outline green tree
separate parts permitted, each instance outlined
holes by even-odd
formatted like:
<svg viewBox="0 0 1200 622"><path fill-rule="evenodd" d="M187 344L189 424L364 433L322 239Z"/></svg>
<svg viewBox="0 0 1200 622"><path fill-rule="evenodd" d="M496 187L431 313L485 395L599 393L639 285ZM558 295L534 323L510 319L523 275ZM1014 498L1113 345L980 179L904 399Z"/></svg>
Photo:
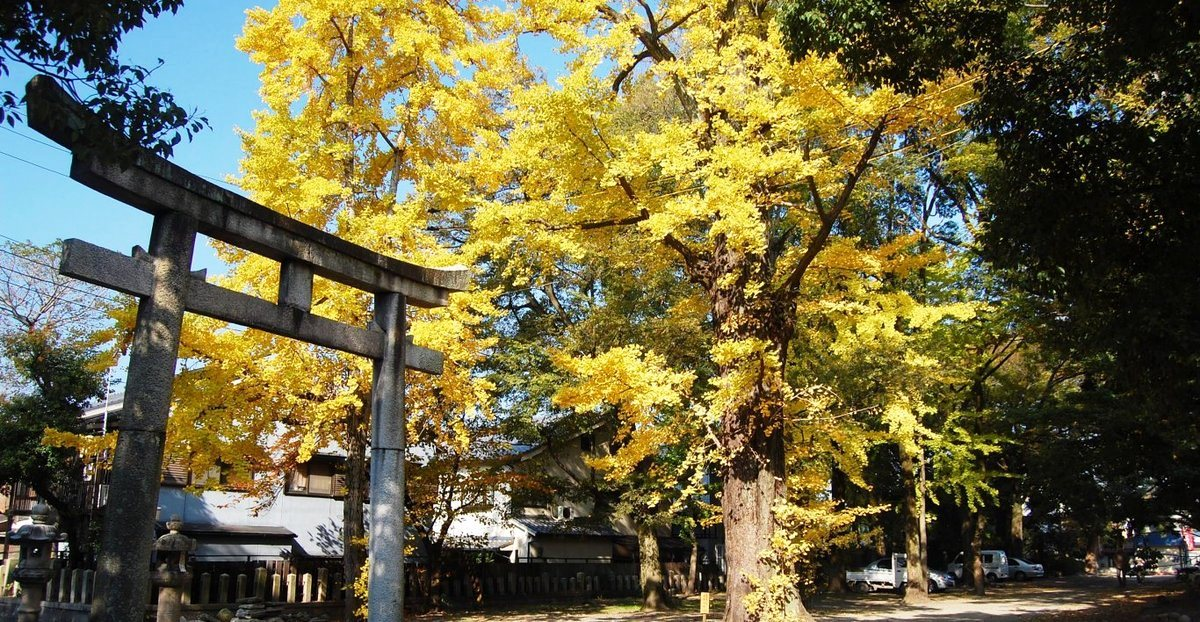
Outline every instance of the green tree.
<svg viewBox="0 0 1200 622"><path fill-rule="evenodd" d="M1193 7L1175 2L1121 3L1051 3L1033 29L1046 44L1027 53L1020 63L996 63L982 89L973 120L983 137L995 144L1000 165L988 181L991 200L983 247L988 258L1009 271L1009 278L1027 292L1046 345L1084 364L1096 389L1118 396L1125 417L1166 434L1150 453L1184 457L1197 451L1197 406L1200 402L1200 284L1195 277L1194 244L1200 234L1200 204L1194 179L1200 163L1200 107L1196 104L1200 80L1193 54L1200 44L1200 20ZM1178 510L1194 515L1200 501L1193 492L1200 473L1183 463L1148 465L1141 475L1157 480L1157 498L1173 500ZM1127 463L1125 468L1142 469L1142 463Z"/></svg>
<svg viewBox="0 0 1200 622"><path fill-rule="evenodd" d="M105 321L100 289L59 275L55 267L60 245L40 246L12 241L0 247L0 391L0 481L4 484L25 483L57 511L62 531L68 535L73 560L84 561L92 552L87 515L89 509L82 501L85 461L75 449L49 446L45 442L47 431L80 432L83 405L102 394L104 368L112 363L111 357L94 346L108 336L102 331Z"/></svg>
<svg viewBox="0 0 1200 622"><path fill-rule="evenodd" d="M146 17L177 11L184 0L107 0L103 2L88 0L24 0L13 4L0 14L0 76L8 75L11 62L24 65L38 73L55 77L73 96L98 115L105 124L124 133L140 145L167 157L185 136L189 139L208 125L205 118L178 105L171 93L163 91L145 82L154 69L123 64L117 54L121 36L144 25ZM0 123L14 124L22 117L17 108L22 98L10 90L0 90Z"/></svg>
<svg viewBox="0 0 1200 622"><path fill-rule="evenodd" d="M1181 457L1195 454L1200 338L1195 329L1200 291L1191 254L1199 223L1194 177L1200 158L1195 51L1200 41L1200 18L1192 5L1163 0L1140 3L1054 0L1039 4L916 1L906 2L792 0L781 13L793 54L835 55L868 84L913 85L951 72L976 71L976 97L968 116L977 140L989 142L997 157L973 195L987 198L981 214L981 251L1023 295L1019 317L1025 337L1038 346L1052 385L1064 390L1047 399L1036 390L1024 423L1033 441L1062 454L1081 455L1079 477L1095 485L1064 491L1049 476L1032 489L1072 503L1101 523L1122 512L1196 515L1199 472ZM1059 422L1081 420L1092 434L1063 434ZM1120 500L1153 488L1153 503L1129 504Z"/></svg>
<svg viewBox="0 0 1200 622"><path fill-rule="evenodd" d="M81 562L90 556L93 548L88 534L87 507L82 506L85 462L74 449L45 446L43 438L48 428L69 432L81 432L81 413L87 402L102 395L104 373L96 365L99 356L97 352L78 345L58 342L50 331L34 330L29 332L5 335L0 342L0 353L11 362L21 378L28 382L28 389L7 397L0 405L0 481L8 483L23 482L56 510L61 531L67 534L72 561Z"/></svg>

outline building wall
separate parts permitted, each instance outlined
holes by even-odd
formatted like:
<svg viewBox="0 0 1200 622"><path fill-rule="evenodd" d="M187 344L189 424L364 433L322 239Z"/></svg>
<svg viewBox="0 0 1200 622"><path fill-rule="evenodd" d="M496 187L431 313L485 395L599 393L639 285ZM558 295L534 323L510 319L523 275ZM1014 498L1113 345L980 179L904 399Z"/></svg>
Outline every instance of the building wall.
<svg viewBox="0 0 1200 622"><path fill-rule="evenodd" d="M543 536L537 539L536 543L532 547L535 558L560 559L611 561L613 553L613 546L611 541L607 539L583 539L552 537Z"/></svg>
<svg viewBox="0 0 1200 622"><path fill-rule="evenodd" d="M164 520L178 513L186 523L272 526L286 528L293 532L304 554L312 556L340 556L342 552L342 529L343 501L335 498L281 494L258 513L254 514L255 501L243 492L209 491L198 495L189 493L185 489L165 486L160 489L159 502L159 517ZM242 555L258 555L246 552Z"/></svg>

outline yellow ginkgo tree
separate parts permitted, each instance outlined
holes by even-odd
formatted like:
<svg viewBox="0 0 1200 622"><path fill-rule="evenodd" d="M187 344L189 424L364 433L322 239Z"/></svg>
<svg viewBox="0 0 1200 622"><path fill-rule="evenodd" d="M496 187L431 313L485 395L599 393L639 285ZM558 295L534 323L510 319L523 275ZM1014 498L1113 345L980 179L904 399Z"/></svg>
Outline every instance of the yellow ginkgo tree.
<svg viewBox="0 0 1200 622"><path fill-rule="evenodd" d="M239 47L261 66L261 93L266 109L254 112L254 127L241 133L245 153L239 182L255 200L275 210L378 252L432 267L474 263L461 254L461 221L455 207L430 203L418 189L443 177L442 167L459 160L479 136L499 127L497 101L527 77L506 29L506 14L470 0L339 2L284 0L271 9L251 9ZM184 356L197 364L179 380L171 444L180 458L228 463L236 470L280 471L334 445L347 454L344 525L345 579L351 585L364 564L363 505L365 499L371 372L369 361L203 320L189 321L184 336ZM492 450L476 433L486 433L490 399L488 383L472 371L492 342L478 331L480 322L494 312L485 291L454 296L448 308L411 311L410 332L417 344L443 352L447 363L441 377L409 373L406 409L409 434L416 444L445 445L447 452L415 451L409 456L418 471L429 456L475 457ZM274 301L278 287L278 265L234 248L219 247L220 256L233 267L220 281L226 286ZM313 313L366 327L371 317L371 296L319 278L314 283ZM436 509L422 508L416 530L429 534ZM359 613L353 592L347 590L347 619ZM281 479L257 478L265 493ZM414 495L417 503L437 495Z"/></svg>
<svg viewBox="0 0 1200 622"><path fill-rule="evenodd" d="M916 127L957 122L957 108L970 94L962 83L930 84L917 97L851 82L835 61L810 56L793 61L784 49L770 3L739 1L715 4L694 1L563 3L532 0L519 4L520 27L554 36L570 59L557 84L538 83L516 91L506 115L511 127L497 134L482 134L466 177L483 190L472 209L472 243L483 254L515 253L506 267L514 278L551 278L564 263L586 263L600 256L610 265L631 270L660 265L699 289L712 342L708 356L718 373L697 399L717 420L729 595L726 620L807 617L777 555L778 509L788 501L788 418L799 398L785 380L799 303L805 302L805 277L834 238L860 183L872 176L872 163L898 144L895 137ZM632 123L621 112L633 96L659 102L664 113L649 123ZM769 598L750 599L753 590L775 585L784 591ZM638 248L649 254L621 253Z"/></svg>
<svg viewBox="0 0 1200 622"><path fill-rule="evenodd" d="M657 536L659 528L670 526L685 507L699 503L708 460L704 416L691 409L690 394L695 377L694 372L673 370L664 356L637 346L623 346L609 349L594 356L558 356L556 362L573 382L562 387L554 397L555 405L582 413L615 408L617 423L608 453L592 457L589 464L620 489L619 505L633 521L638 537L643 610L664 609L667 603Z"/></svg>

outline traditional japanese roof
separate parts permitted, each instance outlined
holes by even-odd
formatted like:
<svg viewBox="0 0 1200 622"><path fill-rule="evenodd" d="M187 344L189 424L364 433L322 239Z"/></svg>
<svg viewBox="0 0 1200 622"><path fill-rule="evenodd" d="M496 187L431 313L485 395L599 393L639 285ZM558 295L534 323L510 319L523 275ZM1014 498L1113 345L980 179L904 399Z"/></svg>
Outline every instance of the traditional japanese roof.
<svg viewBox="0 0 1200 622"><path fill-rule="evenodd" d="M183 523L180 533L196 536L258 537L274 539L290 539L295 537L295 533L285 527L270 525L247 525L216 523ZM158 528L165 530L164 522L158 522Z"/></svg>
<svg viewBox="0 0 1200 622"><path fill-rule="evenodd" d="M531 534L539 536L578 536L601 537L623 537L625 536L610 525L598 523L534 518L516 518L512 521Z"/></svg>

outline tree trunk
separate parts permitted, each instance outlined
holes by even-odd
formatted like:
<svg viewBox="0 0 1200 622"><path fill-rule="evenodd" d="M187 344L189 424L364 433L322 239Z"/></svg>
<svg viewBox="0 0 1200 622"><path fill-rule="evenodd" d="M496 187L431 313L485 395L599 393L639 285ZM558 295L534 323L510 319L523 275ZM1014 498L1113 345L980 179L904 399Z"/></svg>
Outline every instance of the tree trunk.
<svg viewBox="0 0 1200 622"><path fill-rule="evenodd" d="M1085 558L1085 573L1089 575L1094 575L1098 573L1099 567L1099 560L1101 553L1101 539L1099 533L1094 531L1087 534L1087 543L1088 549Z"/></svg>
<svg viewBox="0 0 1200 622"><path fill-rule="evenodd" d="M666 592L664 588L664 576L659 553L659 546L655 529L646 523L639 521L637 525L640 559L640 578L642 589L642 611L662 611L667 609L668 605Z"/></svg>
<svg viewBox="0 0 1200 622"><path fill-rule="evenodd" d="M845 571L850 569L854 561L852 552L849 547L835 547L830 552L825 574L827 578L826 589L830 592L837 593L847 591L849 587L845 580ZM855 502L849 499L850 484L845 474L833 462L830 472L830 495L832 499L843 500L847 505L851 505Z"/></svg>
<svg viewBox="0 0 1200 622"><path fill-rule="evenodd" d="M691 551L689 560L688 573L684 586L684 596L690 596L696 592L696 588L698 573L698 562L699 552L698 539L694 532L691 544Z"/></svg>
<svg viewBox="0 0 1200 622"><path fill-rule="evenodd" d="M443 572L443 542L435 542L431 539L427 539L426 550L428 558L427 563L428 581L427 579L428 591L427 595L430 605L430 611L442 611L444 605L442 576Z"/></svg>
<svg viewBox="0 0 1200 622"><path fill-rule="evenodd" d="M1023 531L1024 509L1024 500L1020 492L1019 484L1015 486L1013 497L1009 506L1009 546L1007 553L1011 556L1023 557L1024 553Z"/></svg>
<svg viewBox="0 0 1200 622"><path fill-rule="evenodd" d="M907 585L904 591L904 603L909 604L928 603L928 581L923 563L922 544L922 514L919 502L921 494L917 474L919 454L914 452L914 448L901 443L900 452L902 476L904 480L903 514L905 526L905 547L907 559Z"/></svg>
<svg viewBox="0 0 1200 622"><path fill-rule="evenodd" d="M352 588L362 572L366 557L366 547L363 509L368 486L367 467L367 427L370 417L367 397L362 408L348 408L346 412L346 494L343 505L343 573L345 586L344 619L348 621L359 619L358 610L361 606L361 600Z"/></svg>
<svg viewBox="0 0 1200 622"><path fill-rule="evenodd" d="M985 520L983 513L977 510L970 513L970 540L969 538L971 574L974 587L974 593L979 596L984 596L986 588L986 578L981 556L982 542Z"/></svg>
<svg viewBox="0 0 1200 622"><path fill-rule="evenodd" d="M727 572L727 598L725 622L747 622L759 619L757 615L752 616L746 607L747 597L754 591L752 580L766 584L778 571L763 559L772 557L769 553L764 556L770 547L775 525L772 508L784 495L783 450L783 433L776 426L768 434L759 430L748 439L746 434L736 429L727 421L724 441L731 458L725 474L722 501L725 535ZM797 591L787 598L784 614L786 620L811 620L800 601ZM729 418L744 416L743 421L762 420L757 412L749 413L739 412ZM751 402L741 410L757 410L758 405ZM756 453L750 448L766 448L762 453Z"/></svg>

